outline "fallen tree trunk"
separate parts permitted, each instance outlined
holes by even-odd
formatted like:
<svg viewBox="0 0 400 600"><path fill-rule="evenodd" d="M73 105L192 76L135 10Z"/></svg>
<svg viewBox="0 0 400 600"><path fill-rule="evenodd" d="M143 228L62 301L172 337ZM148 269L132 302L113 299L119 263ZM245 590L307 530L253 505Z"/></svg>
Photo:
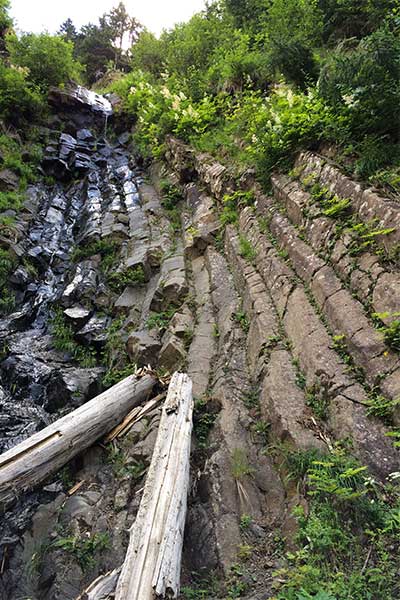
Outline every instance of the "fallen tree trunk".
<svg viewBox="0 0 400 600"><path fill-rule="evenodd" d="M154 378L148 375L138 380L134 375L128 377L74 411L17 445L0 456L0 508L4 508L23 492L33 488L59 469L71 459L91 445L115 427L133 407L148 399L155 382Z"/></svg>
<svg viewBox="0 0 400 600"><path fill-rule="evenodd" d="M130 540L126 556L117 585L115 600L152 600L156 597L177 597L179 592L181 557L188 493L193 401L191 381L186 374L175 373L170 384L166 401L163 408L157 439L147 477L144 491L137 517L130 531Z"/></svg>
<svg viewBox="0 0 400 600"><path fill-rule="evenodd" d="M166 401L163 407L157 439L148 473L142 498L136 519L130 530L130 539L126 557L121 569L117 569L97 579L78 599L102 600L114 598L118 600L153 600L157 598L177 598L179 593L181 559L189 480L190 451L193 403L191 381L186 374L175 373L170 384Z"/></svg>

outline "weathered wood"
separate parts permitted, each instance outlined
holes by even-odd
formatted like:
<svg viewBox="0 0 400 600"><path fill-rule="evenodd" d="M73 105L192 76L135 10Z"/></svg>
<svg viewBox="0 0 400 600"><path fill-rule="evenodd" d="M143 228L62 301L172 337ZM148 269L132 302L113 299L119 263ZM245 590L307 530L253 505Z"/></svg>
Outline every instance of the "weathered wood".
<svg viewBox="0 0 400 600"><path fill-rule="evenodd" d="M117 585L115 600L152 600L157 597L177 598L179 591L181 558L189 481L189 468L193 402L191 381L186 374L175 373L170 384L166 401L163 408L156 444L146 480L144 492L136 519L130 530L130 540L126 556Z"/></svg>
<svg viewBox="0 0 400 600"><path fill-rule="evenodd" d="M152 399L143 406L137 407L131 410L122 422L116 426L113 430L109 432L104 441L106 443L110 442L124 435L138 422L158 405L165 397L166 393L164 392Z"/></svg>
<svg viewBox="0 0 400 600"><path fill-rule="evenodd" d="M157 439L147 477L142 499L136 519L130 530L130 540L125 560L121 568L98 578L77 600L153 600L157 598L177 598L179 591L181 558L189 481L189 469L193 403L191 381L186 374L175 373L170 384L166 401L163 407Z"/></svg>
<svg viewBox="0 0 400 600"><path fill-rule="evenodd" d="M23 492L33 488L64 465L72 458L87 448L115 427L133 407L148 399L156 380L148 375L138 379L133 374L103 393L6 452L0 456L0 508L4 508Z"/></svg>
<svg viewBox="0 0 400 600"><path fill-rule="evenodd" d="M119 568L98 577L91 584L76 600L109 600L114 599L115 590L121 569Z"/></svg>

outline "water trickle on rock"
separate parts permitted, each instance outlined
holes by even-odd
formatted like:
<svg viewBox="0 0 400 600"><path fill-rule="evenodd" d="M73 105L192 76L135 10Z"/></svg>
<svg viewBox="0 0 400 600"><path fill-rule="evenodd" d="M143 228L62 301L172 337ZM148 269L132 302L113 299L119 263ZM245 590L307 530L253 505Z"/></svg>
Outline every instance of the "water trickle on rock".
<svg viewBox="0 0 400 600"><path fill-rule="evenodd" d="M65 90L52 90L51 99L58 112L56 118L57 130L47 130L48 140L42 165L44 175L54 177L55 184L38 183L29 188L22 216L25 235L11 248L20 259L20 264L10 279L16 298L15 312L0 319L0 345L2 349L0 367L0 453L5 451L56 419L82 404L100 392L104 370L102 366L82 367L69 354L56 350L51 328L55 305L61 308L65 319L72 327L77 337L100 358L110 320L104 300L107 291L100 279L98 255L75 262L73 255L74 248L112 237L118 232L120 243L129 236L127 225L129 213L138 200L134 169L130 164L127 135L112 143L105 139L104 125L112 113L111 103L104 97L79 86ZM17 538L27 522L30 509L36 505L36 493L25 499L23 509L17 506L5 517L0 535L0 547ZM126 213L126 223L119 223L116 211Z"/></svg>

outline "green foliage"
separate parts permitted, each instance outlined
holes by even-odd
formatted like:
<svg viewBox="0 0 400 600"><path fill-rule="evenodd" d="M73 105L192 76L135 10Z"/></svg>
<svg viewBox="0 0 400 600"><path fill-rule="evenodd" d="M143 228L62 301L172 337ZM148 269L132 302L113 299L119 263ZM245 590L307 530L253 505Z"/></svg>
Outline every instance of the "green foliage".
<svg viewBox="0 0 400 600"><path fill-rule="evenodd" d="M317 385L314 385L313 387L306 390L306 403L312 410L315 415L320 419L324 421L328 418L329 414L329 404L330 404L328 395Z"/></svg>
<svg viewBox="0 0 400 600"><path fill-rule="evenodd" d="M183 92L178 90L175 92L173 83L171 89L161 82L153 83L150 75L140 71L133 71L124 79L112 84L111 89L123 98L123 109L137 118L137 129L135 137L141 151L146 155L150 152L158 157L162 152L162 146L166 134L171 133L175 134L184 140L189 141L194 136L202 134L209 126L215 122L217 106L211 97L205 95L196 104Z"/></svg>
<svg viewBox="0 0 400 600"><path fill-rule="evenodd" d="M385 19L398 5L397 0L319 0L318 3L323 14L324 24L324 39L331 42L341 39L348 39L354 37L359 38L375 31Z"/></svg>
<svg viewBox="0 0 400 600"><path fill-rule="evenodd" d="M384 325L377 327L378 331L382 334L385 342L389 347L398 352L400 351L400 320L394 319L388 325ZM390 316L388 313L374 313L373 317L382 318ZM391 315L392 317L398 316L396 312L395 314Z"/></svg>
<svg viewBox="0 0 400 600"><path fill-rule="evenodd" d="M129 477L135 480L141 479L146 472L147 468L144 462L139 460L129 460L124 451L115 444L111 443L108 449L107 462L112 465L114 473L117 478Z"/></svg>
<svg viewBox="0 0 400 600"><path fill-rule="evenodd" d="M371 35L361 40L357 46L348 48L344 47L331 55L324 66L319 83L319 88L323 97L340 113L347 114L352 134L359 139L367 134L391 135L394 139L398 139L397 114L397 109L400 97L400 85L398 76L400 65L400 39L397 33L393 32L388 26L384 26Z"/></svg>
<svg viewBox="0 0 400 600"><path fill-rule="evenodd" d="M73 556L84 571L94 567L96 563L95 558L96 553L104 551L110 547L109 533L96 533L86 537L73 536L61 537L52 543L52 547L59 548Z"/></svg>
<svg viewBox="0 0 400 600"><path fill-rule="evenodd" d="M229 12L234 18L235 24L240 28L248 28L254 31L259 31L264 23L264 18L267 11L271 4L270 0L225 0L225 4Z"/></svg>
<svg viewBox="0 0 400 600"><path fill-rule="evenodd" d="M135 372L136 365L131 363L127 354L123 328L124 324L124 317L122 316L114 319L107 329L107 338L102 357L102 362L107 369L101 383L107 388L117 383Z"/></svg>
<svg viewBox="0 0 400 600"><path fill-rule="evenodd" d="M343 448L335 447L331 453L324 458L310 461L308 456L299 462L309 466L298 473L305 482L309 500L307 514L302 506L295 507L294 514L298 522L297 550L287 553L287 565L275 573L281 583L277 598L281 600L303 600L313 598L340 600L346 598L358 600L377 599L391 600L398 589L397 579L398 559L394 554L387 551L387 546L397 545L396 538L400 523L398 519L399 496L397 487L379 492L380 488L368 475L365 468L347 454ZM369 557L366 561L367 547Z"/></svg>
<svg viewBox="0 0 400 600"><path fill-rule="evenodd" d="M0 248L0 314L7 314L13 310L15 306L15 298L13 293L8 288L9 277L17 265L15 259L8 250Z"/></svg>
<svg viewBox="0 0 400 600"><path fill-rule="evenodd" d="M251 36L240 30L233 32L233 39L230 45L222 48L214 54L214 59L207 72L207 79L214 92L233 93L241 92L250 87L258 87L262 89L266 87L271 75L271 66L268 60L267 54L258 48L253 46Z"/></svg>
<svg viewBox="0 0 400 600"><path fill-rule="evenodd" d="M242 531L246 531L250 526L252 522L252 518L251 516L247 514L243 514L240 519L240 528Z"/></svg>
<svg viewBox="0 0 400 600"><path fill-rule="evenodd" d="M250 262L254 261L257 255L257 251L249 240L242 235L239 235L239 253L241 257Z"/></svg>
<svg viewBox="0 0 400 600"><path fill-rule="evenodd" d="M125 287L132 286L141 285L145 283L145 276L143 267L140 265L134 267L125 269L121 271L108 271L107 276L107 283L110 287L115 293L121 293Z"/></svg>
<svg viewBox="0 0 400 600"><path fill-rule="evenodd" d="M381 419L386 423L390 424L392 422L394 410L400 403L400 398L393 400L394 399L389 399L382 395L377 393L373 393L369 395L367 413L368 415L377 417Z"/></svg>
<svg viewBox="0 0 400 600"><path fill-rule="evenodd" d="M160 329L167 329L168 326L177 309L175 306L171 305L164 311L156 313L151 314L148 318L146 322L146 327L150 329L156 327Z"/></svg>
<svg viewBox="0 0 400 600"><path fill-rule="evenodd" d="M196 437L198 449L206 449L208 445L208 437L217 417L217 413L209 411L210 407L207 398L197 400L195 403L193 419L194 421L194 430Z"/></svg>
<svg viewBox="0 0 400 600"><path fill-rule="evenodd" d="M326 500L328 497L332 501L344 502L358 499L367 493L364 484L366 467L360 466L353 460L346 455L344 450L338 448L329 455L326 460L314 460L308 470L309 494L316 497L319 500Z"/></svg>
<svg viewBox="0 0 400 600"><path fill-rule="evenodd" d="M74 481L70 466L66 465L60 470L59 475L61 481L63 486L64 490L68 491L74 485Z"/></svg>
<svg viewBox="0 0 400 600"><path fill-rule="evenodd" d="M234 320L238 323L245 333L247 334L250 328L250 322L246 314L247 313L241 312L243 311L238 311L232 315Z"/></svg>
<svg viewBox="0 0 400 600"><path fill-rule="evenodd" d="M12 21L9 15L10 4L9 0L0 0L0 39L3 40L5 34L8 28L12 26Z"/></svg>
<svg viewBox="0 0 400 600"><path fill-rule="evenodd" d="M94 349L80 345L74 338L74 332L72 326L68 324L61 308L53 308L53 317L51 321L51 328L54 341L54 345L56 349L67 353L83 367L91 367L96 366L97 362L96 353Z"/></svg>
<svg viewBox="0 0 400 600"><path fill-rule="evenodd" d="M304 147L315 146L322 140L334 143L351 154L351 161L357 173L372 178L379 172L382 180L397 180L386 167L399 168L400 160L397 150L398 134L397 124L399 51L398 19L395 15L395 0L361 0L228 0L211 4L187 22L163 34L159 41L145 31L132 57L135 70L115 83L112 88L123 98L123 110L137 120L136 139L142 154L158 156L163 155L165 135L173 133L202 151L212 152L222 161L234 161L242 167L255 167L259 178L267 187L272 169L289 167L295 152ZM355 23L359 24L356 36L363 39L344 42L334 51L328 40L346 37L345 32L354 30ZM237 219L233 206L224 206L221 217L223 224L235 223ZM325 209L329 216L344 216L348 206L343 202ZM281 74L295 87L290 87L280 79Z"/></svg>
<svg viewBox="0 0 400 600"><path fill-rule="evenodd" d="M246 592L249 588L248 577L245 577L246 574L244 568L239 564L231 564L229 575L227 576L226 585L227 599L234 599L242 597Z"/></svg>
<svg viewBox="0 0 400 600"><path fill-rule="evenodd" d="M287 80L304 87L306 82L317 75L317 70L313 55L313 48L320 43L323 24L323 16L316 0L274 0L271 5L266 23L271 66L281 72Z"/></svg>
<svg viewBox="0 0 400 600"><path fill-rule="evenodd" d="M105 239L100 239L91 242L84 246L76 246L71 255L71 260L74 262L79 262L92 257L98 253L102 259L101 267L102 271L106 273L110 268L114 267L118 259L117 255L119 248L118 243L114 241Z"/></svg>
<svg viewBox="0 0 400 600"><path fill-rule="evenodd" d="M162 179L160 182L160 188L162 195L162 204L164 208L168 211L174 210L176 206L179 201L182 200L182 194L181 190L167 179Z"/></svg>
<svg viewBox="0 0 400 600"><path fill-rule="evenodd" d="M250 476L254 473L255 469L251 467L248 461L247 455L245 450L241 448L235 448L232 453L231 462L231 471L232 475L237 481L241 481L245 476Z"/></svg>
<svg viewBox="0 0 400 600"><path fill-rule="evenodd" d="M28 80L38 87L41 91L46 92L50 86L57 86L65 83L72 79L79 80L82 67L73 57L73 44L65 40L58 36L54 36L44 33L38 35L30 33L22 35L19 39L16 35L10 35L7 39L7 46L12 64L23 69L26 69Z"/></svg>
<svg viewBox="0 0 400 600"><path fill-rule="evenodd" d="M36 121L43 115L45 103L39 92L29 83L26 70L15 67L8 68L5 64L0 62L0 117L8 123L20 126Z"/></svg>
<svg viewBox="0 0 400 600"><path fill-rule="evenodd" d="M162 72L165 58L164 51L164 45L162 41L158 39L154 34L147 30L143 30L140 34L138 39L132 49L132 66L133 70L138 69L142 69L147 72L151 73L156 76L160 76Z"/></svg>
<svg viewBox="0 0 400 600"><path fill-rule="evenodd" d="M132 364L127 364L120 368L114 367L110 367L107 371L102 380L102 383L105 388L111 387L134 373L136 365Z"/></svg>
<svg viewBox="0 0 400 600"><path fill-rule="evenodd" d="M347 123L342 119L334 119L331 108L326 104L315 89L310 89L305 93L293 91L290 87L282 85L274 90L266 100L255 94L246 97L237 112L237 117L240 122L246 123L245 138L248 144L248 158L253 160L256 164L262 181L267 183L271 170L280 166L288 166L291 162L294 153L302 147L323 138L328 139L342 135L341 130L345 129Z"/></svg>
<svg viewBox="0 0 400 600"><path fill-rule="evenodd" d="M321 453L315 449L310 449L306 451L295 450L287 444L281 444L269 447L269 453L278 458L281 462L281 467L286 473L287 480L295 480L300 481L305 478L308 471L311 467L314 461L321 458Z"/></svg>
<svg viewBox="0 0 400 600"><path fill-rule="evenodd" d="M223 208L220 214L220 220L222 225L233 224L238 224L239 212L242 207L253 205L255 200L253 192L238 190L230 194L225 194L223 198Z"/></svg>
<svg viewBox="0 0 400 600"><path fill-rule="evenodd" d="M247 392L243 394L243 401L246 408L251 409L258 408L259 406L259 390L255 388L254 388L252 389L251 389Z"/></svg>
<svg viewBox="0 0 400 600"><path fill-rule="evenodd" d="M131 44L137 40L141 27L137 19L129 15L124 4L121 2L100 17L97 23L87 23L78 32L70 18L61 25L58 34L66 41L74 43L74 56L85 66L86 76L89 84L93 84L99 77L104 76L109 68L114 69L129 70L130 55L124 48L125 43Z"/></svg>

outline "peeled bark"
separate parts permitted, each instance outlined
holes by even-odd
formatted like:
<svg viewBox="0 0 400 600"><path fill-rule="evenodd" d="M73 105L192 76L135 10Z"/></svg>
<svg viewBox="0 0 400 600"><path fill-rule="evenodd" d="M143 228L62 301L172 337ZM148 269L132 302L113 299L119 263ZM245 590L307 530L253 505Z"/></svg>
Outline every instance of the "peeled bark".
<svg viewBox="0 0 400 600"><path fill-rule="evenodd" d="M156 380L148 375L140 379L132 375L52 424L6 452L0 456L0 507L4 508L23 492L33 488L58 470L75 456L83 451L116 426L133 407L148 399Z"/></svg>

